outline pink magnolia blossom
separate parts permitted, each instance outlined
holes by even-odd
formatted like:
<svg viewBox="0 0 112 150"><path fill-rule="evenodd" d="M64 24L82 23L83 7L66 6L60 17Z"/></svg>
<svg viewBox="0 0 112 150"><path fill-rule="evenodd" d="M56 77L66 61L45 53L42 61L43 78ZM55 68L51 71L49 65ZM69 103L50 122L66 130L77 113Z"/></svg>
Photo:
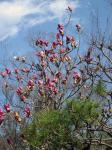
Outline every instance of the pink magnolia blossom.
<svg viewBox="0 0 112 150"><path fill-rule="evenodd" d="M64 26L62 24L58 24L58 27L57 28L61 36L65 35L64 34Z"/></svg>
<svg viewBox="0 0 112 150"><path fill-rule="evenodd" d="M33 90L34 86L27 85L26 88L27 92L27 96L29 96L29 92Z"/></svg>
<svg viewBox="0 0 112 150"><path fill-rule="evenodd" d="M44 41L40 39L39 38L36 42L36 46L39 46L37 45L42 46L44 45Z"/></svg>
<svg viewBox="0 0 112 150"><path fill-rule="evenodd" d="M70 56L66 56L65 59L67 62L71 61L71 57Z"/></svg>
<svg viewBox="0 0 112 150"><path fill-rule="evenodd" d="M58 93L58 89L56 88L55 87L53 91L55 95Z"/></svg>
<svg viewBox="0 0 112 150"><path fill-rule="evenodd" d="M65 35L64 34L64 30L59 29L61 30L59 30L61 36Z"/></svg>
<svg viewBox="0 0 112 150"><path fill-rule="evenodd" d="M60 73L62 72L58 72L58 74L57 72L55 76L58 78L60 78L62 74Z"/></svg>
<svg viewBox="0 0 112 150"><path fill-rule="evenodd" d="M53 54L50 58L49 56L49 60L52 62L54 62L58 61L58 56L55 54Z"/></svg>
<svg viewBox="0 0 112 150"><path fill-rule="evenodd" d="M38 83L39 86L43 86L43 81L41 80L39 80Z"/></svg>
<svg viewBox="0 0 112 150"><path fill-rule="evenodd" d="M3 78L7 76L7 72L5 71L6 72L1 72L1 75Z"/></svg>
<svg viewBox="0 0 112 150"><path fill-rule="evenodd" d="M71 44L71 45L74 49L76 46L76 41L74 37L72 36L73 37L67 36L66 37L66 44L72 43Z"/></svg>
<svg viewBox="0 0 112 150"><path fill-rule="evenodd" d="M48 88L52 90L53 87L54 89L55 83L51 81L50 81L48 84Z"/></svg>
<svg viewBox="0 0 112 150"><path fill-rule="evenodd" d="M65 57L60 57L60 61L64 62L65 61Z"/></svg>
<svg viewBox="0 0 112 150"><path fill-rule="evenodd" d="M13 141L11 137L9 137L8 139L7 137L7 142L9 145L13 145Z"/></svg>
<svg viewBox="0 0 112 150"><path fill-rule="evenodd" d="M42 42L38 39L35 44L36 44L36 46L40 45Z"/></svg>
<svg viewBox="0 0 112 150"><path fill-rule="evenodd" d="M71 61L71 57L69 56L63 56L65 57L61 57L61 61L64 62L70 62Z"/></svg>
<svg viewBox="0 0 112 150"><path fill-rule="evenodd" d="M74 72L73 77L75 79L75 83L79 83L81 80L81 76L78 72Z"/></svg>
<svg viewBox="0 0 112 150"><path fill-rule="evenodd" d="M15 68L17 69L14 70L16 75L17 74L19 73L19 69Z"/></svg>
<svg viewBox="0 0 112 150"><path fill-rule="evenodd" d="M38 78L36 74L33 74L32 78L33 80L37 80L37 78Z"/></svg>
<svg viewBox="0 0 112 150"><path fill-rule="evenodd" d="M71 45L74 49L76 46L76 41L74 37L71 37Z"/></svg>
<svg viewBox="0 0 112 150"><path fill-rule="evenodd" d="M58 78L57 77L53 77L55 78L52 80L52 82L57 83L58 82Z"/></svg>
<svg viewBox="0 0 112 150"><path fill-rule="evenodd" d="M62 39L61 41L60 39L57 43L57 45L61 45L59 46L63 45Z"/></svg>
<svg viewBox="0 0 112 150"><path fill-rule="evenodd" d="M47 62L43 60L41 62L41 66L45 68L47 66Z"/></svg>
<svg viewBox="0 0 112 150"><path fill-rule="evenodd" d="M25 73L29 73L30 71L30 69L28 68L23 68L21 71Z"/></svg>
<svg viewBox="0 0 112 150"><path fill-rule="evenodd" d="M34 85L34 81L33 80L29 80L28 82L28 86L29 86L33 87Z"/></svg>
<svg viewBox="0 0 112 150"><path fill-rule="evenodd" d="M30 108L28 107L25 108L26 117L30 117L31 113Z"/></svg>
<svg viewBox="0 0 112 150"><path fill-rule="evenodd" d="M60 50L61 55L62 54L66 52L67 51L63 48L61 49Z"/></svg>
<svg viewBox="0 0 112 150"><path fill-rule="evenodd" d="M4 117L5 115L2 109L0 109L0 126L4 120Z"/></svg>
<svg viewBox="0 0 112 150"><path fill-rule="evenodd" d="M54 41L52 44L52 48L55 49L57 46L57 42Z"/></svg>
<svg viewBox="0 0 112 150"><path fill-rule="evenodd" d="M57 30L58 29L59 30L63 30L64 28L63 24L58 24Z"/></svg>
<svg viewBox="0 0 112 150"><path fill-rule="evenodd" d="M44 45L47 46L48 46L49 42L48 41L44 41Z"/></svg>
<svg viewBox="0 0 112 150"><path fill-rule="evenodd" d="M80 24L76 24L77 31L80 32L81 28L81 25Z"/></svg>
<svg viewBox="0 0 112 150"><path fill-rule="evenodd" d="M49 49L51 50L45 50L45 55L48 56L50 54L54 54L54 53L53 49Z"/></svg>
<svg viewBox="0 0 112 150"><path fill-rule="evenodd" d="M23 120L21 119L20 116L18 112L14 112L14 116L16 121L19 123Z"/></svg>
<svg viewBox="0 0 112 150"><path fill-rule="evenodd" d="M42 58L46 57L45 56L45 52L43 51L41 51L37 53L37 57L38 56Z"/></svg>
<svg viewBox="0 0 112 150"><path fill-rule="evenodd" d="M44 97L44 92L41 90L39 90L38 93L38 95L42 97L43 95Z"/></svg>
<svg viewBox="0 0 112 150"><path fill-rule="evenodd" d="M11 74L11 70L9 68L5 68L7 74Z"/></svg>
<svg viewBox="0 0 112 150"><path fill-rule="evenodd" d="M23 94L23 88L22 87L18 87L16 91L17 94L19 95Z"/></svg>
<svg viewBox="0 0 112 150"><path fill-rule="evenodd" d="M74 72L73 77L75 78L79 78L80 76L81 75L77 72Z"/></svg>
<svg viewBox="0 0 112 150"><path fill-rule="evenodd" d="M66 36L66 44L69 44L71 41L71 37L70 36Z"/></svg>
<svg viewBox="0 0 112 150"><path fill-rule="evenodd" d="M54 91L56 82L55 83L52 79L51 81L48 77L45 87L46 85L46 90L50 91L49 90L51 91L49 92L53 92Z"/></svg>
<svg viewBox="0 0 112 150"><path fill-rule="evenodd" d="M10 104L5 104L4 107L7 113L11 112L10 111Z"/></svg>
<svg viewBox="0 0 112 150"><path fill-rule="evenodd" d="M21 101L25 102L27 98L26 99L26 95L25 97L24 95L20 97L21 99Z"/></svg>
<svg viewBox="0 0 112 150"><path fill-rule="evenodd" d="M36 42L36 46L48 46L49 42L46 40L38 39Z"/></svg>

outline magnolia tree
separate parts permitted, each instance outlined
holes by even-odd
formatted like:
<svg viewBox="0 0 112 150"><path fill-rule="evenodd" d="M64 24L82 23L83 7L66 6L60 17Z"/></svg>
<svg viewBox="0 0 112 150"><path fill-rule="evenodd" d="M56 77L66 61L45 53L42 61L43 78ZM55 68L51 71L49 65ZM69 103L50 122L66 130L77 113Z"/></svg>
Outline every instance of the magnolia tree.
<svg viewBox="0 0 112 150"><path fill-rule="evenodd" d="M76 127L74 131L70 131L70 135L76 131L77 131L78 140L83 144L85 144L89 149L91 145L103 145L107 147L112 148L110 142L112 139L112 129L110 125L111 121L110 120L112 116L111 101L112 96L111 91L112 80L111 75L112 68L111 55L107 56L103 50L103 45L100 44L98 48L97 57L95 51L96 51L94 46L91 44L83 56L81 49L80 48L80 38L82 31L81 27L78 23L73 29L77 31L78 39L77 39L72 35L68 35L65 29L63 24L58 24L57 31L54 39L51 41L41 38L37 38L35 41L36 50L32 61L26 57L21 57L15 56L14 59L15 59L13 63L14 67L12 68L7 67L1 70L1 91L4 95L4 103L0 109L0 125L1 143L2 149L12 150L16 149L18 150L27 148L32 146L32 149L45 149L46 142L45 140L38 148L38 143L32 144L25 134L25 129L31 124L41 111L46 110L56 111L60 111L67 108L72 111L70 111L68 116L71 116L75 109L75 105L66 106L66 101L71 101L79 98L79 106L76 104L77 115L83 109L82 116L84 111L88 110L83 117L87 116L91 118L89 121L85 118L83 123L77 128L75 122L76 116L70 118L75 120L67 126L71 125L71 127ZM101 110L100 115L98 114L92 116L93 112ZM100 106L98 109L97 105L91 103L96 101ZM68 6L68 10L71 16L72 9ZM112 53L111 49L109 44L108 49L109 53ZM72 146L74 146L74 136L69 139L73 140ZM38 126L35 132L39 129L40 130L41 126ZM108 85L109 82L110 87L106 88L104 87ZM48 126L53 123L54 122L48 122ZM37 140L36 134L33 141ZM108 62L106 65L104 62L106 59ZM52 149L55 147L46 148L47 149ZM102 57L101 59L100 53L102 53ZM84 107L85 106L80 103L84 104L88 106ZM42 128L43 132L46 128ZM79 120L81 120L80 116L79 114ZM90 101L90 104L86 103ZM80 138L83 132L83 136ZM32 129L29 134L31 133L33 129ZM92 107L94 108L92 111ZM96 119L98 119L96 123Z"/></svg>

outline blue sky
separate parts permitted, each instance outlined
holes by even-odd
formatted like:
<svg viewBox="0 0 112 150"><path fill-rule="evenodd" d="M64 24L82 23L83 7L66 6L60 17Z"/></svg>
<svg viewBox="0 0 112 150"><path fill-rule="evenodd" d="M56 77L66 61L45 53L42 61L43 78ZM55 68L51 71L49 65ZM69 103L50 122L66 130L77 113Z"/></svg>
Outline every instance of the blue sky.
<svg viewBox="0 0 112 150"><path fill-rule="evenodd" d="M58 23L64 23L64 19L62 18L66 18L67 13L66 15L65 9L66 9L68 5L72 6L74 11L73 10L72 23L72 27L74 27L76 23L80 22L80 23L83 27L84 28L89 29L90 27L91 18L92 14L98 13L101 18L102 27L103 25L104 27L105 18L110 15L110 10L108 2L106 2L110 0L0 0L0 55L1 61L8 58L9 56L18 55L23 55L26 53L28 53L33 50L31 46L30 45L31 39L38 35L38 34L41 30L43 33L47 33L52 32L55 30Z"/></svg>
<svg viewBox="0 0 112 150"><path fill-rule="evenodd" d="M100 20L101 26L103 29L105 26L106 18L111 16L112 7L110 7L108 1L112 1L110 0L0 0L0 66L4 65L8 66L9 64L9 58L13 59L13 56L18 55L24 55L28 54L34 50L30 45L31 43L31 39L39 35L39 32L46 33L48 33L56 31L57 25L59 23L63 23L65 22L63 18L66 18L66 13L65 9L69 6L73 7L72 24L71 22L70 30L74 30L75 25L76 23L80 23L83 28L87 30L86 31L91 29L91 21L93 16L93 15L90 14L97 14L100 16ZM82 51L85 46L83 41L82 47ZM95 27L93 26L92 26L93 29ZM76 36L75 33L74 36Z"/></svg>

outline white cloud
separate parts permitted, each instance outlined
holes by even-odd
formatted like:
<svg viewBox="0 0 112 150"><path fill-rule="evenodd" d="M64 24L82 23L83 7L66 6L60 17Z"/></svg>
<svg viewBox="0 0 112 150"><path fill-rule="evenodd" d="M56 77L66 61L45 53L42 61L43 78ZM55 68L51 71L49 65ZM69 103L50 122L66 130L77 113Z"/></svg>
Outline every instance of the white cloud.
<svg viewBox="0 0 112 150"><path fill-rule="evenodd" d="M6 38L16 34L22 27L22 26L26 25L27 27L30 26L37 24L46 22L50 20L56 19L56 18L60 20L64 14L66 9L68 5L72 5L73 7L77 7L78 5L78 3L76 3L76 0L71 0L70 4L69 2L68 4L68 0L30 0L18 0L8 1L9 0L0 2L0 40L2 40Z"/></svg>

